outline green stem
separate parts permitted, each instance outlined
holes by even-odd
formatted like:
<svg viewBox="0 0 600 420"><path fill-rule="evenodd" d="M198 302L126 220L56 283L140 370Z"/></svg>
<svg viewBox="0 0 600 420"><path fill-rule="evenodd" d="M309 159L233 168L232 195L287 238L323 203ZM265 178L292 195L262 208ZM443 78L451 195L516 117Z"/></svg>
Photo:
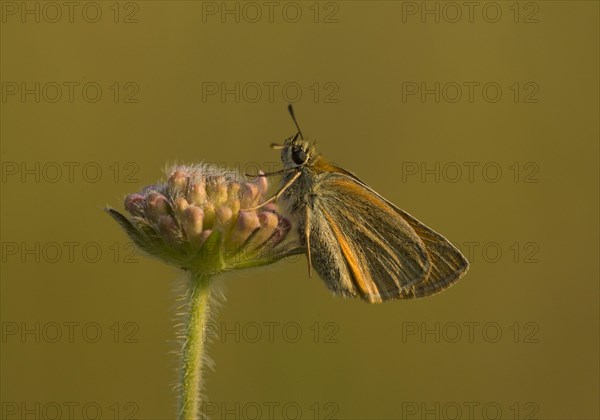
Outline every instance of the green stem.
<svg viewBox="0 0 600 420"><path fill-rule="evenodd" d="M195 420L199 419L200 396L204 359L204 347L205 341L204 333L210 305L210 289L209 285L211 276L203 273L192 273L190 280L190 292L187 321L185 327L185 332L182 359L182 370L181 374L179 420Z"/></svg>

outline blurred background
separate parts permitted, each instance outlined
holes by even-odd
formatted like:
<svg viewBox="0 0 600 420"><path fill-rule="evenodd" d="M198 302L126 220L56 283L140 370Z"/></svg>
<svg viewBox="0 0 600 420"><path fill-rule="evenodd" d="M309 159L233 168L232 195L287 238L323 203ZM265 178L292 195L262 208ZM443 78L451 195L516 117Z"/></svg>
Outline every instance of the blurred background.
<svg viewBox="0 0 600 420"><path fill-rule="evenodd" d="M598 166L599 64L598 2L581 1L485 2L396 2L388 1L266 2L136 1L114 2L1 2L1 12L1 326L1 418L173 418L176 406L177 354L174 326L181 272L137 253L117 224L101 210L108 204L121 210L123 197L161 179L166 163L207 161L248 172L279 167L279 155L267 146L295 133L285 105L293 102L303 131L326 157L354 173L390 200L454 242L471 261L471 270L453 288L431 298L374 305L332 297L318 277L308 278L305 259L298 257L265 268L235 272L218 280L228 299L214 317L209 353L216 365L206 376L204 412L212 418L386 418L514 418L593 419L599 414Z"/></svg>

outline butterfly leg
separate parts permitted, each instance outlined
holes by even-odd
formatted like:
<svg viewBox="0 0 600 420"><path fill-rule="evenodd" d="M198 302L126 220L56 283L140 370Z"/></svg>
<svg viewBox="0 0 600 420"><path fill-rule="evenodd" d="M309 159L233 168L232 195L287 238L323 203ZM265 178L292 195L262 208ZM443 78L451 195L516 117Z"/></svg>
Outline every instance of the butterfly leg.
<svg viewBox="0 0 600 420"><path fill-rule="evenodd" d="M252 178L267 177L287 173L291 171L296 170L295 168L291 168L289 169L285 169L279 170L272 172L255 174L250 174L246 173L245 176L248 177Z"/></svg>
<svg viewBox="0 0 600 420"><path fill-rule="evenodd" d="M296 181L301 174L300 170L290 178L290 179L277 193L270 198L258 205L254 207L246 209L242 209L239 211L252 211L260 208L269 203L273 201L276 201L283 193L286 190Z"/></svg>
<svg viewBox="0 0 600 420"><path fill-rule="evenodd" d="M309 278L312 277L312 265L311 260L310 237L310 211L308 206L306 206L305 229L305 237L307 253L308 269Z"/></svg>

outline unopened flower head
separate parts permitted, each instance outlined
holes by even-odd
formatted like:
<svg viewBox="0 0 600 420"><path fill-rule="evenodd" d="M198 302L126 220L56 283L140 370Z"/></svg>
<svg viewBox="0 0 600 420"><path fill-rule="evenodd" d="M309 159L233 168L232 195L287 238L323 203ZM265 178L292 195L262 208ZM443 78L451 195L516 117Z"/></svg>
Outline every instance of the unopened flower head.
<svg viewBox="0 0 600 420"><path fill-rule="evenodd" d="M237 173L223 170L207 164L176 166L167 171L168 177L167 183L145 187L141 192L130 194L125 198L125 207L131 216L127 217L113 209L107 208L108 212L125 230L134 242L144 251L167 262L189 270L216 273L238 268L258 266L271 263L283 257L300 252L285 241L291 229L291 222L280 214L275 204L268 204L258 209L250 210L262 201L268 187L266 177L258 177L251 181L241 177Z"/></svg>

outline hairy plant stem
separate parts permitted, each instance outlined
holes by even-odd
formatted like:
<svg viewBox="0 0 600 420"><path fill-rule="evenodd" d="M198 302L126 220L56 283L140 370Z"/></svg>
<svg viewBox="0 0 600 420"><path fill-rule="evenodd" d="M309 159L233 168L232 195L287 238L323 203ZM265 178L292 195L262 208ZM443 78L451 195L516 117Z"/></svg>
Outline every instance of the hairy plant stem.
<svg viewBox="0 0 600 420"><path fill-rule="evenodd" d="M190 278L190 286L187 318L185 327L182 357L182 370L181 374L179 420L198 420L201 401L200 395L202 384L204 365L205 328L210 308L210 274L199 272L192 272Z"/></svg>

